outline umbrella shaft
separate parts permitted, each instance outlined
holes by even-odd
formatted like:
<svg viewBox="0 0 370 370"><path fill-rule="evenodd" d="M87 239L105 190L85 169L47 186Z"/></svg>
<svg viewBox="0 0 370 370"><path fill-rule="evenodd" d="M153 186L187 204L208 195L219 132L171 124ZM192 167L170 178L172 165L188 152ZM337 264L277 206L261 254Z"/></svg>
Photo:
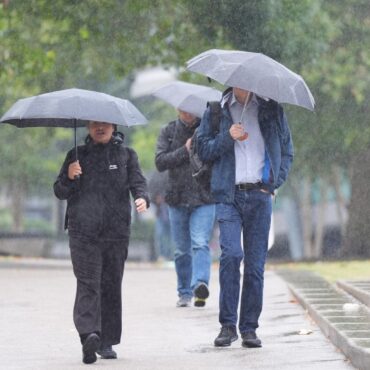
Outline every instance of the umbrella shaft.
<svg viewBox="0 0 370 370"><path fill-rule="evenodd" d="M75 121L77 121L75 118L74 123L74 141L75 153L75 157L76 161L78 161L78 157L77 144L77 122Z"/></svg>
<svg viewBox="0 0 370 370"><path fill-rule="evenodd" d="M240 118L240 123L242 123L242 121L246 107L248 99L249 101L249 96L248 96L245 101L244 103L242 112Z"/></svg>

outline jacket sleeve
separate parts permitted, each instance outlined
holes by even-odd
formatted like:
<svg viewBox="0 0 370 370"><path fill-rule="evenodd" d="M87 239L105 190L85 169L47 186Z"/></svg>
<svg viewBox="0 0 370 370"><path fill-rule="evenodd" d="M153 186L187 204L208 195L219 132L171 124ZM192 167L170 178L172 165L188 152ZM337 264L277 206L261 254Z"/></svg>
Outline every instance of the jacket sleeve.
<svg viewBox="0 0 370 370"><path fill-rule="evenodd" d="M61 200L68 199L72 194L78 190L78 184L76 180L70 180L68 177L68 170L69 164L73 162L74 154L73 156L73 151L69 151L67 155L59 174L54 184L54 193L57 198Z"/></svg>
<svg viewBox="0 0 370 370"><path fill-rule="evenodd" d="M129 183L129 188L132 195L134 199L142 198L146 200L147 206L149 209L150 203L148 192L147 182L141 170L139 163L138 157L135 151L130 148L126 148L129 152L129 158L127 166Z"/></svg>
<svg viewBox="0 0 370 370"><path fill-rule="evenodd" d="M226 152L233 150L234 146L234 141L231 136L228 130L222 130L220 121L220 128L219 133L215 136L212 130L211 125L211 121L210 108L207 108L204 114L199 127L197 131L198 147L198 152L200 159L207 162L210 161L214 161L220 157Z"/></svg>
<svg viewBox="0 0 370 370"><path fill-rule="evenodd" d="M170 148L171 144L170 135L171 127L172 126L168 125L162 129L158 138L155 159L155 164L158 170L158 171L162 172L166 170L175 168L189 161L189 155L185 145L173 151L172 152Z"/></svg>
<svg viewBox="0 0 370 370"><path fill-rule="evenodd" d="M281 163L279 172L276 184L276 188L280 187L286 180L290 171L293 160L294 155L292 138L287 119L282 107L279 105L279 125L281 129L280 141L281 151Z"/></svg>

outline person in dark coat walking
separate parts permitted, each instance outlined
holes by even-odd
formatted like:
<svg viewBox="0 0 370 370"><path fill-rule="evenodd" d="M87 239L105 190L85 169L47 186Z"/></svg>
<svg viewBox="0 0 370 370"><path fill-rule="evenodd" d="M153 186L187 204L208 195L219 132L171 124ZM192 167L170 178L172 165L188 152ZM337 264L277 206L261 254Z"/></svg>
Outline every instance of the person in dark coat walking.
<svg viewBox="0 0 370 370"><path fill-rule="evenodd" d="M192 175L189 159L189 154L192 137L201 120L189 113L179 110L179 118L163 128L158 138L155 162L157 168L160 172L168 170L169 178L165 199L169 206L169 212L171 232L176 248L174 257L177 276L177 287L179 299L177 303L178 308L190 306L191 300L194 295L194 305L198 307L204 306L209 295L209 284L211 260L209 246L210 237L214 226L215 207L209 193L209 181L197 181Z"/></svg>
<svg viewBox="0 0 370 370"><path fill-rule="evenodd" d="M135 151L123 145L123 135L115 130L115 125L101 122L89 122L88 127L89 134L85 140L86 144L77 148L79 161L76 161L75 149L69 151L54 186L54 191L57 198L67 200L66 223L65 227L68 228L70 249L73 269L78 282L73 315L76 328L80 336L84 363L92 363L97 360L96 352L104 359L112 359L118 356L111 346L120 343L122 327L122 312L121 289L124 266L128 251L131 215L130 192L134 199L136 209L139 213L145 211L149 205L146 181L141 171Z"/></svg>

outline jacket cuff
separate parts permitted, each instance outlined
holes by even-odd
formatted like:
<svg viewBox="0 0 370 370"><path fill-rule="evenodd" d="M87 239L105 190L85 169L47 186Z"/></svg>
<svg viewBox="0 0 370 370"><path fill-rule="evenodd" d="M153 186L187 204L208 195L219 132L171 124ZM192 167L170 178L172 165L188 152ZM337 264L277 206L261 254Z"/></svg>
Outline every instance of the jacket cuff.
<svg viewBox="0 0 370 370"><path fill-rule="evenodd" d="M230 134L228 130L223 136L222 141L222 146L225 148L234 147L235 141Z"/></svg>
<svg viewBox="0 0 370 370"><path fill-rule="evenodd" d="M64 175L61 179L61 183L62 185L72 189L75 189L76 185L76 180L71 180L67 177L64 177Z"/></svg>
<svg viewBox="0 0 370 370"><path fill-rule="evenodd" d="M147 208L151 207L150 206L150 200L148 195L146 194L142 194L144 195L137 195L135 198L135 200L141 198L145 200L146 202Z"/></svg>
<svg viewBox="0 0 370 370"><path fill-rule="evenodd" d="M189 154L187 148L184 146L177 149L179 150L178 154L180 155L178 156L182 158L180 159L185 159L189 158Z"/></svg>

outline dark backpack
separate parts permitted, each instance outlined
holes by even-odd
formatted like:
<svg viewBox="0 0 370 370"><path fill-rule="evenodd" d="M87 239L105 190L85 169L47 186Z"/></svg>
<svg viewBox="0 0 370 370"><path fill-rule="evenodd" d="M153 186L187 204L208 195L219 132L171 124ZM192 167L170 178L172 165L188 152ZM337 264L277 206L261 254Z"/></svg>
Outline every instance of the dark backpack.
<svg viewBox="0 0 370 370"><path fill-rule="evenodd" d="M199 144L197 137L197 128L194 133L192 138L189 155L190 165L192 171L192 175L196 180L205 181L209 181L210 177L211 177L212 163L208 162L204 162L199 158L198 149ZM219 131L222 114L221 106L219 101L214 101L206 103L210 108L210 122L213 135L216 136Z"/></svg>

